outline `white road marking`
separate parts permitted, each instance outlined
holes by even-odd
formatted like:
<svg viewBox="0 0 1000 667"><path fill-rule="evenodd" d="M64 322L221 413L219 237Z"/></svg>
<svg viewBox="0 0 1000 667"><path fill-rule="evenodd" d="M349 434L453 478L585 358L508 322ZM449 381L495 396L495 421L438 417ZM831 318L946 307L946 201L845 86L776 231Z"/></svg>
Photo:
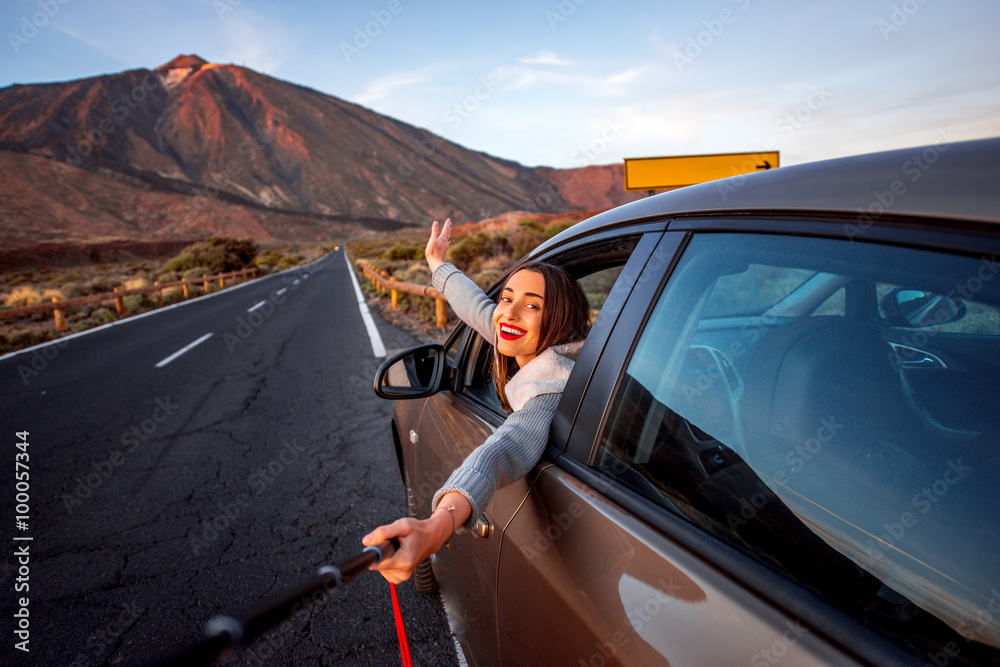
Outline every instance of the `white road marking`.
<svg viewBox="0 0 1000 667"><path fill-rule="evenodd" d="M345 260L348 266L348 271L352 281L356 294L360 312L371 342L374 357L381 358L386 356L386 350L369 310L363 293L360 287L354 270L350 263L346 253L344 253Z"/></svg>
<svg viewBox="0 0 1000 667"><path fill-rule="evenodd" d="M281 288L281 289L275 292L275 296L280 296L287 291L287 288Z"/></svg>
<svg viewBox="0 0 1000 667"><path fill-rule="evenodd" d="M182 355L210 338L213 334L211 332L206 334L154 365L157 368L163 367Z"/></svg>
<svg viewBox="0 0 1000 667"><path fill-rule="evenodd" d="M252 308L247 309L247 313L252 312L265 305L266 301L262 301L251 307Z"/></svg>

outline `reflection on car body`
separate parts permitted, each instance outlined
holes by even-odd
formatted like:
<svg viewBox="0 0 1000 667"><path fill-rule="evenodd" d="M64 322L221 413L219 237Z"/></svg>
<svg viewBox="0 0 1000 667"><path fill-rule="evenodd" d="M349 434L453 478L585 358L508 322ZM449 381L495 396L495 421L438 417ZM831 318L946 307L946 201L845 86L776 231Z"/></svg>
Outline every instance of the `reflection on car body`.
<svg viewBox="0 0 1000 667"><path fill-rule="evenodd" d="M995 408L1000 389L1000 192L1000 139L952 144L891 209L855 224L878 185L890 181L918 148L774 170L722 188L712 182L635 202L577 225L536 250L531 257L561 264L584 283L600 284L594 326L559 405L546 455L530 477L500 491L486 511L495 529L487 540L464 534L435 557L433 567L468 659L475 664L776 664L1000 664L1000 419ZM436 357L435 368L393 411L393 432L414 515L427 516L434 479L448 473L502 419L480 360L484 343L459 326ZM413 430L420 444L398 437Z"/></svg>

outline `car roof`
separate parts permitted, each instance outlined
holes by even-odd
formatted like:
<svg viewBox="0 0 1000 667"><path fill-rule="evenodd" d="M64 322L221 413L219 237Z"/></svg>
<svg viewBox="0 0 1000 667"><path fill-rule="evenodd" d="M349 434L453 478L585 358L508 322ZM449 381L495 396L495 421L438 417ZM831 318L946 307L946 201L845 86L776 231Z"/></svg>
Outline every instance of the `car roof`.
<svg viewBox="0 0 1000 667"><path fill-rule="evenodd" d="M962 142L948 142L942 130L942 141L937 144L827 160L768 170L694 185L652 196L607 211L577 224L540 246L532 256L567 240L630 221L674 215L796 214L832 213L854 215L869 225L883 217L908 216L955 219L983 223L1000 224L1000 137Z"/></svg>

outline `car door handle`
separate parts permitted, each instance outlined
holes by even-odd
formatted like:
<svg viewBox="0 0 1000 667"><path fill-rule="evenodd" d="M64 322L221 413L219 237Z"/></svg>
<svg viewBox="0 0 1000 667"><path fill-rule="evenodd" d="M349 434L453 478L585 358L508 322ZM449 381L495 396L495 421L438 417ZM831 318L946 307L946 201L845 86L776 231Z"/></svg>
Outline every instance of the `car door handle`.
<svg viewBox="0 0 1000 667"><path fill-rule="evenodd" d="M482 538L489 538L493 532L493 523L489 516L484 513L481 518L477 520L472 528L472 532L476 535Z"/></svg>

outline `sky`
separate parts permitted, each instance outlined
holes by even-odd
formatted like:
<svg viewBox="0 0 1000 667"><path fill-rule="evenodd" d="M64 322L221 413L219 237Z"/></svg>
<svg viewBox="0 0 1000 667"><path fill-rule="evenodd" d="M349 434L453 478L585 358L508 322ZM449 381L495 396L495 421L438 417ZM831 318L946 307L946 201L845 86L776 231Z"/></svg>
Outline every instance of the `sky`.
<svg viewBox="0 0 1000 667"><path fill-rule="evenodd" d="M0 85L69 80L164 64L179 54L196 54L211 62L236 64L344 99L433 132L466 147L531 166L574 167L621 162L623 158L778 150L784 165L881 150L1000 135L1000 3L996 0L850 0L803 2L787 0L707 0L699 2L627 0L451 1L409 0L4 0L0 9Z"/></svg>

